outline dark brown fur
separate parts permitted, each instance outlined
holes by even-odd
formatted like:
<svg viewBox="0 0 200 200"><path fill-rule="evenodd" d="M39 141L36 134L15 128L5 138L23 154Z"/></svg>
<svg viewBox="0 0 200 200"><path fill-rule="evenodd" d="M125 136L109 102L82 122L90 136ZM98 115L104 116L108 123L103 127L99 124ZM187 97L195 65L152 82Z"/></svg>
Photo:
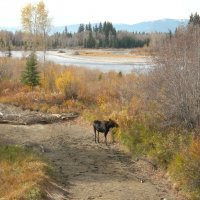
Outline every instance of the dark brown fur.
<svg viewBox="0 0 200 200"><path fill-rule="evenodd" d="M99 132L104 133L105 138L105 142L107 146L107 135L110 129L111 128L118 127L118 124L114 121L110 119L108 120L110 121L105 121L105 120L103 121L95 120L93 123L94 132L95 136L95 143L96 141L96 131L98 134L97 140L98 138L98 144L99 142Z"/></svg>

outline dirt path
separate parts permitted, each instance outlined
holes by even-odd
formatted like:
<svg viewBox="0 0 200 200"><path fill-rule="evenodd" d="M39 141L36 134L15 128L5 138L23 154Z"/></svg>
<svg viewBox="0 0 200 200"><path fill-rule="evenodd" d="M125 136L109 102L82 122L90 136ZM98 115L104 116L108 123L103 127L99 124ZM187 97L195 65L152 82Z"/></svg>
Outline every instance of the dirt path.
<svg viewBox="0 0 200 200"><path fill-rule="evenodd" d="M163 179L155 179L154 176L150 176L148 171L151 166L144 162L133 162L128 155L119 149L118 145L109 144L107 147L103 142L103 137L101 137L101 144L95 144L94 141L92 129L84 128L76 123L74 122L66 122L47 125L30 125L32 126L16 125L0 124L0 141L22 145L30 146L38 150L53 163L56 170L56 174L61 185L60 189L50 188L49 195L53 199L61 199L88 200L96 199L113 200L159 200L163 199L170 200L179 199L173 191L169 189L167 182Z"/></svg>

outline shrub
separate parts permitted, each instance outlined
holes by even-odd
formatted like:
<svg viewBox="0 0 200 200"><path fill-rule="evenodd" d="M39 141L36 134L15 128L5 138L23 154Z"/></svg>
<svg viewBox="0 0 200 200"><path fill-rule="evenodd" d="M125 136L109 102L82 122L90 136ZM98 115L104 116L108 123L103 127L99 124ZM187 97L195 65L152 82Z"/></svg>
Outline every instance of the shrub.
<svg viewBox="0 0 200 200"><path fill-rule="evenodd" d="M171 163L169 169L169 171L171 175L186 192L189 192L191 199L196 200L200 199L200 167L199 169L200 163L200 139L196 139L191 142L191 145L187 148L182 149L182 151L178 154L176 156L172 162Z"/></svg>
<svg viewBox="0 0 200 200"><path fill-rule="evenodd" d="M77 87L78 79L72 74L73 73L67 70L64 70L56 80L56 85L59 91L63 93L66 99L71 98L76 99L77 97Z"/></svg>
<svg viewBox="0 0 200 200"><path fill-rule="evenodd" d="M153 148L149 151L149 155L155 158L156 158L157 162L158 163L163 167L167 168L176 155L183 147L187 146L190 141L190 135L184 135L172 130L173 131L165 132L158 132L154 133L151 139L151 144L152 142Z"/></svg>
<svg viewBox="0 0 200 200"><path fill-rule="evenodd" d="M24 72L22 74L21 80L23 84L27 85L32 87L32 88L38 85L39 85L39 79L40 81L39 73L40 72L38 72L36 67L37 63L36 55L33 53L31 53L27 60L26 64L26 68Z"/></svg>

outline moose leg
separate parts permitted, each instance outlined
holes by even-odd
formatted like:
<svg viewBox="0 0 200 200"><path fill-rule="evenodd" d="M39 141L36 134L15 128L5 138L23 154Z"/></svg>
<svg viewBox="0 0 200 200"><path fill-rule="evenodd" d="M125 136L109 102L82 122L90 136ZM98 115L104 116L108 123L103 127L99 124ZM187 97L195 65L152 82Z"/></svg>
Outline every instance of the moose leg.
<svg viewBox="0 0 200 200"><path fill-rule="evenodd" d="M99 142L99 131L98 133L98 144Z"/></svg>
<svg viewBox="0 0 200 200"><path fill-rule="evenodd" d="M104 133L105 138L105 142L107 146L107 132Z"/></svg>
<svg viewBox="0 0 200 200"><path fill-rule="evenodd" d="M95 140L95 144L96 142L96 129L94 128Z"/></svg>

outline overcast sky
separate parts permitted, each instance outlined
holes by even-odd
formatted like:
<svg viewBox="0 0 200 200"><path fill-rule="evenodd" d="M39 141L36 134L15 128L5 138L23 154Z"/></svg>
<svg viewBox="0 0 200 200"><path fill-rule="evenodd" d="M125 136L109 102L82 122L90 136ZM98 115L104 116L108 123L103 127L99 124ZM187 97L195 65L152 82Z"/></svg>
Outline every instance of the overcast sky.
<svg viewBox="0 0 200 200"><path fill-rule="evenodd" d="M153 20L166 18L177 19L185 19L189 18L190 14L197 12L200 14L200 0L44 0L44 2L47 7L49 11L49 15L53 20L52 22L54 26L75 24L86 23L90 22L93 23L97 23L107 21L114 23L123 23L132 24L144 21L149 21ZM0 0L0 26L20 26L20 19L21 11L22 7L28 3L37 3L39 0Z"/></svg>

